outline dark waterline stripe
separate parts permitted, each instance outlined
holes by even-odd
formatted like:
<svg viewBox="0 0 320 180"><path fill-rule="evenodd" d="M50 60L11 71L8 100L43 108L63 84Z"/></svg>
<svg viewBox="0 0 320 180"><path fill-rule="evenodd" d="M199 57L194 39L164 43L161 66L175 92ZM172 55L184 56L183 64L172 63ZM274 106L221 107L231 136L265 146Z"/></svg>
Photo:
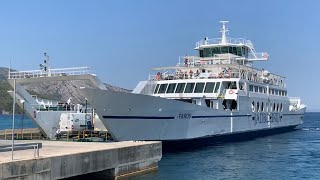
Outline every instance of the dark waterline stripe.
<svg viewBox="0 0 320 180"><path fill-rule="evenodd" d="M103 116L103 118L108 119L175 119L175 117L163 117L147 116ZM231 115L233 116L229 115L216 115L214 116L192 116L192 118L213 118L230 117L241 117L252 116L250 115Z"/></svg>
<svg viewBox="0 0 320 180"><path fill-rule="evenodd" d="M109 118L116 119L173 119L176 117L163 117L147 116L103 116L103 118L107 118L111 119Z"/></svg>
<svg viewBox="0 0 320 180"><path fill-rule="evenodd" d="M282 115L286 116L299 115L305 115L303 114L284 114Z"/></svg>
<svg viewBox="0 0 320 180"><path fill-rule="evenodd" d="M253 115L216 115L214 116L192 116L192 118L213 118L228 117L248 117Z"/></svg>

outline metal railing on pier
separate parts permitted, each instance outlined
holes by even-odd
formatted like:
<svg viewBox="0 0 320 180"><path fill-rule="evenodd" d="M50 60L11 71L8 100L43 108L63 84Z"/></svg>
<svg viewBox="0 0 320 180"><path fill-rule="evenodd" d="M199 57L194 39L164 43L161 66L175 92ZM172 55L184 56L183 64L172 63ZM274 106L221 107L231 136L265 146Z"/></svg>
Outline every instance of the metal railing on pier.
<svg viewBox="0 0 320 180"><path fill-rule="evenodd" d="M47 71L41 70L22 71L19 71L9 72L9 76L8 79L13 79L30 78L49 77L65 76L78 75L82 75L89 74L90 70L90 68L88 67L73 67L75 68L70 68L52 69L48 69Z"/></svg>

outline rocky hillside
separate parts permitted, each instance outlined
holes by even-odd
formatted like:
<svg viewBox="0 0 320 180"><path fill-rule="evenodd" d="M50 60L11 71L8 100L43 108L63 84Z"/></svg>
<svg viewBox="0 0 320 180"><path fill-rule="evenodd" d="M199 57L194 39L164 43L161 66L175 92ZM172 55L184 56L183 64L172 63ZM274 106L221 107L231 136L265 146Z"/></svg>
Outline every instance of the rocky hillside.
<svg viewBox="0 0 320 180"><path fill-rule="evenodd" d="M76 87L93 87L92 83L88 81L82 81L78 80L76 81L53 82L33 83L23 84L28 91L32 94L45 98L50 99L61 101L67 101L72 96L72 103L85 103L85 98L82 92ZM6 80L8 73L8 68L0 68L0 114L3 112L11 112L12 106L12 99L7 92L10 89L12 89ZM105 84L107 89L115 91L130 92L129 90L107 84Z"/></svg>

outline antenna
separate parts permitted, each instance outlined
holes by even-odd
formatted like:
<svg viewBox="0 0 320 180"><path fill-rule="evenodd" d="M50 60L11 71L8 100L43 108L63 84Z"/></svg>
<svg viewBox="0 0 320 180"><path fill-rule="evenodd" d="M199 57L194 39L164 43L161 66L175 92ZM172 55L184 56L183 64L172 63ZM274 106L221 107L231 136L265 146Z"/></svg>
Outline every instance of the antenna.
<svg viewBox="0 0 320 180"><path fill-rule="evenodd" d="M221 44L227 44L227 38L226 33L229 31L226 27L226 23L230 22L228 21L220 21L221 24L222 22L222 29L219 31L222 33L221 40Z"/></svg>

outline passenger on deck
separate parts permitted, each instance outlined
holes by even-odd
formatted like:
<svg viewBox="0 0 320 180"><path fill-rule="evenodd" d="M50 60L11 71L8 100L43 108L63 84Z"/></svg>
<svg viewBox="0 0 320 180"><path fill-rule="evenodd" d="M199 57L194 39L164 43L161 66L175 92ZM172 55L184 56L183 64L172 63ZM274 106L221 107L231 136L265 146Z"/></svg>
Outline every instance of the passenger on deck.
<svg viewBox="0 0 320 180"><path fill-rule="evenodd" d="M198 69L196 72L196 76L199 76L200 73Z"/></svg>
<svg viewBox="0 0 320 180"><path fill-rule="evenodd" d="M190 79L192 79L193 73L192 69L191 71L190 69L189 75Z"/></svg>

